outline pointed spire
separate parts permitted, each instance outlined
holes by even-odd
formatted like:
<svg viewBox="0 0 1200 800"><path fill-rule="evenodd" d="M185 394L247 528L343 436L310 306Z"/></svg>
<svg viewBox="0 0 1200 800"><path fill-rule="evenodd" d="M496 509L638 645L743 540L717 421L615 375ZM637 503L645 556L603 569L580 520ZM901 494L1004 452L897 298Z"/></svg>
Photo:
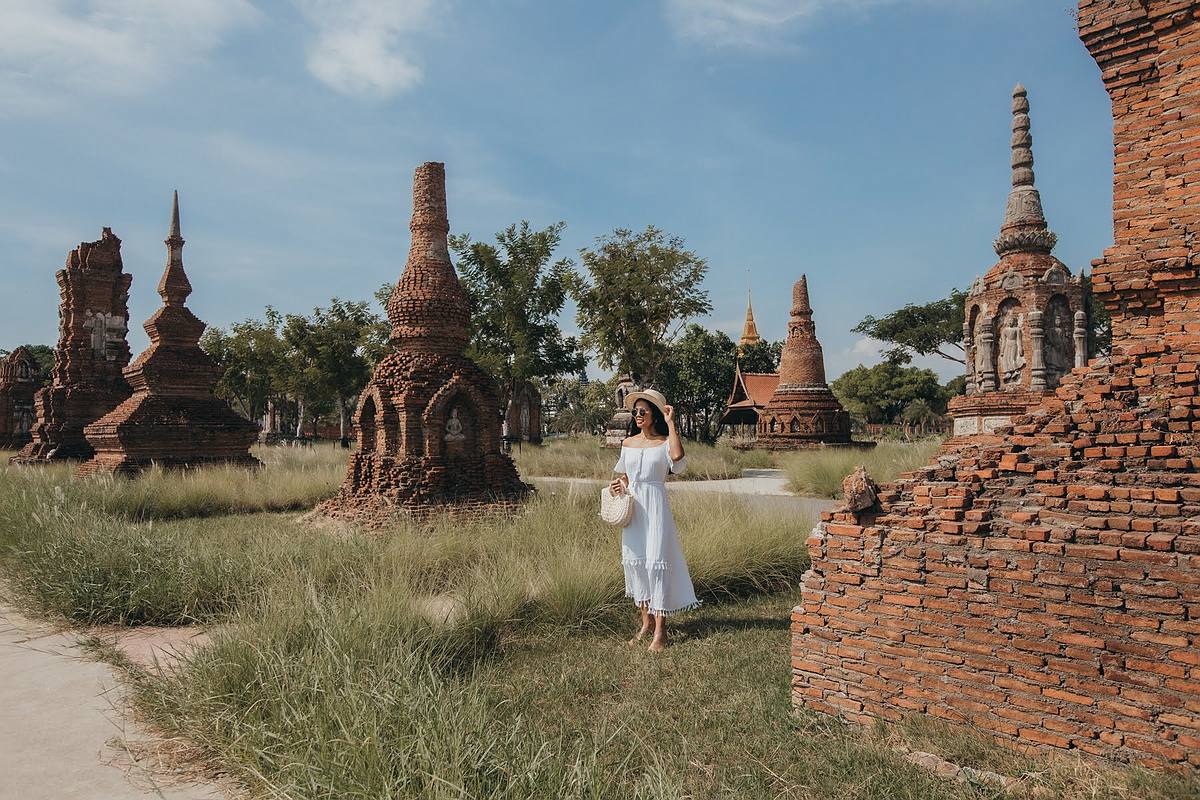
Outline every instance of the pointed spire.
<svg viewBox="0 0 1200 800"><path fill-rule="evenodd" d="M745 346L750 344L754 344L761 341L754 318L753 313L750 290L748 288L747 297L747 307L743 330L739 343L739 350Z"/></svg>
<svg viewBox="0 0 1200 800"><path fill-rule="evenodd" d="M1000 236L993 244L997 254L1002 256L1009 252L1051 252L1057 238L1047 227L1039 193L1035 187L1034 161L1030 128L1029 103L1025 87L1018 83L1012 93L1011 186Z"/></svg>
<svg viewBox="0 0 1200 800"><path fill-rule="evenodd" d="M825 379L822 348L816 336L809 297L806 274L793 286L793 305L788 326L788 335L785 341L780 362L780 384L796 387L817 387L826 385Z"/></svg>
<svg viewBox="0 0 1200 800"><path fill-rule="evenodd" d="M168 236L164 241L168 251L166 266L158 287L158 292L163 299L166 306L183 306L192 289L183 266L182 251L185 242L181 235L178 193L176 189L173 198L171 222Z"/></svg>

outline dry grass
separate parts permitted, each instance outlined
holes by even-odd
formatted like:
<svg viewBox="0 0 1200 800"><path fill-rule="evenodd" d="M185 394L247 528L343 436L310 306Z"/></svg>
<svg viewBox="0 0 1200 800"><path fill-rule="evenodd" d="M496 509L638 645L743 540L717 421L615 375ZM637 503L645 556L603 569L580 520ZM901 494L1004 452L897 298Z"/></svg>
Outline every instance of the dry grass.
<svg viewBox="0 0 1200 800"><path fill-rule="evenodd" d="M789 479L788 488L797 494L832 498L840 498L841 481L859 465L863 465L878 484L892 481L902 473L916 469L926 464L940 445L941 439L931 438L912 443L892 442L880 442L874 449L866 450L833 448L790 453L780 456L780 464Z"/></svg>

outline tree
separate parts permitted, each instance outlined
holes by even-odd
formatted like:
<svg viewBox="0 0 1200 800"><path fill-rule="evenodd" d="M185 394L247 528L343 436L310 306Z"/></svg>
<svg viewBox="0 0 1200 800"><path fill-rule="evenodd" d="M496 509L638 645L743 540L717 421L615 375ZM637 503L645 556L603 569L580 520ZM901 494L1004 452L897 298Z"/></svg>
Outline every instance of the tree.
<svg viewBox="0 0 1200 800"><path fill-rule="evenodd" d="M457 255L457 270L471 310L471 335L468 355L497 381L501 409L512 404L515 388L526 382L547 381L582 370L586 362L574 337L564 337L555 317L563 307L573 272L571 259L552 260L565 224L560 222L540 231L532 231L527 220L511 226L496 234L497 245L472 241L469 235L451 236L448 242Z"/></svg>
<svg viewBox="0 0 1200 800"><path fill-rule="evenodd" d="M708 293L700 286L707 272L707 261L685 248L681 237L669 237L652 225L639 234L619 227L610 235L598 238L594 249L582 249L579 256L591 280L578 276L572 283L571 292L577 304L577 321L583 333L582 344L594 351L601 366L632 377L640 386L653 384L672 343L689 319L712 311Z"/></svg>
<svg viewBox="0 0 1200 800"><path fill-rule="evenodd" d="M962 334L966 293L952 288L950 297L921 305L909 304L880 318L868 315L852 331L892 346L882 353L887 360L897 364L910 363L913 354L926 355L935 354L952 361L965 364Z"/></svg>
<svg viewBox="0 0 1200 800"><path fill-rule="evenodd" d="M845 373L831 384L830 388L850 413L871 423L894 423L907 406L915 400L921 400L937 414L944 413L949 396L932 370L914 367L906 367L889 360L868 368L861 365Z"/></svg>
<svg viewBox="0 0 1200 800"><path fill-rule="evenodd" d="M549 387L544 397L548 430L557 433L573 433L594 434L599 432L612 414L612 400L615 389L615 378L609 382L589 381L582 375L578 377L559 380Z"/></svg>
<svg viewBox="0 0 1200 800"><path fill-rule="evenodd" d="M299 360L291 377L297 398L311 405L322 400L331 401L338 415L340 436L343 446L348 446L348 416L352 403L365 386L371 375L371 364L365 355L372 331L379 322L379 317L370 311L368 303L359 301L343 301L334 297L327 308L315 308L311 319L289 314L284 321L283 340ZM298 426L298 437L302 432L302 427Z"/></svg>
<svg viewBox="0 0 1200 800"><path fill-rule="evenodd" d="M688 325L682 337L672 345L659 373L658 385L676 410L681 432L684 436L710 441L715 438L717 424L724 409L735 374L736 344L723 331L712 332L695 323Z"/></svg>
<svg viewBox="0 0 1200 800"><path fill-rule="evenodd" d="M777 371L782 352L783 341L771 342L761 340L743 347L739 361L742 371L753 373L772 373Z"/></svg>
<svg viewBox="0 0 1200 800"><path fill-rule="evenodd" d="M252 420L260 419L267 411L271 400L281 393L280 376L284 366L285 348L278 332L282 319L279 313L268 305L263 321L248 319L231 325L228 332L218 327L208 327L200 341L200 346L222 368L222 375L216 387L216 394L229 402L245 417Z"/></svg>

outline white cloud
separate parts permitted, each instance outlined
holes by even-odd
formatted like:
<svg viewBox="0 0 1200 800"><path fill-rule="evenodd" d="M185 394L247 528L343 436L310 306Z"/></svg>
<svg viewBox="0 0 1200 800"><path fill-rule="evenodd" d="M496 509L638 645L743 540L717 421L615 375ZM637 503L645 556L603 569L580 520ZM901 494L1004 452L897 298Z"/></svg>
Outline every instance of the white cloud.
<svg viewBox="0 0 1200 800"><path fill-rule="evenodd" d="M830 12L861 12L884 4L945 2L965 4L979 0L665 0L664 13L675 34L681 38L718 46L757 48L780 46L785 42L784 38L796 25Z"/></svg>
<svg viewBox="0 0 1200 800"><path fill-rule="evenodd" d="M229 31L259 20L260 14L248 0L41 0L0 0L0 16L5 28L4 44L0 51L0 99L9 110L42 111L57 107L81 92L125 96L160 84L171 78L181 66L200 60L219 45Z"/></svg>
<svg viewBox="0 0 1200 800"><path fill-rule="evenodd" d="M315 38L307 50L307 67L316 78L338 92L362 97L386 97L411 88L421 81L423 72L406 50L412 35L424 29L431 20L432 0L296 0L301 11L315 30Z"/></svg>

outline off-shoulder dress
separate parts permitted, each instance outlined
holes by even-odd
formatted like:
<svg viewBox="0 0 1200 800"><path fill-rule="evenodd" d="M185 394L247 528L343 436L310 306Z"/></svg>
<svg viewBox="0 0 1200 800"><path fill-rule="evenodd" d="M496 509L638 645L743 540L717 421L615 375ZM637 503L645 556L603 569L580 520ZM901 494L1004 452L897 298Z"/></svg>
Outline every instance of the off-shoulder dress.
<svg viewBox="0 0 1200 800"><path fill-rule="evenodd" d="M628 475L629 490L635 501L634 515L622 533L622 563L624 571L626 596L656 615L668 615L691 609L699 605L681 548L665 485L667 474L681 474L686 467L686 457L674 462L669 455L667 441L659 445L643 448L624 446L614 471Z"/></svg>

